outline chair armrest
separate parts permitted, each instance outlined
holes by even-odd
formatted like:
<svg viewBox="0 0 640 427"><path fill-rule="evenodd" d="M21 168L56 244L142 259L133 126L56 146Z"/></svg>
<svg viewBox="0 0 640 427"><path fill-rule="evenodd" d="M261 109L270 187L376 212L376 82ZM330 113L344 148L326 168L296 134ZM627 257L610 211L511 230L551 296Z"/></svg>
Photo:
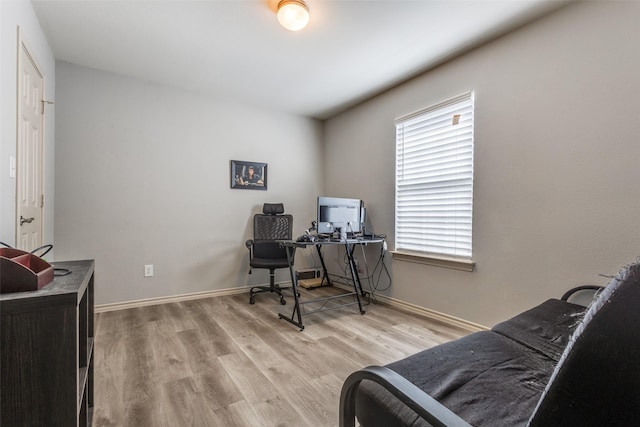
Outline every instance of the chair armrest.
<svg viewBox="0 0 640 427"><path fill-rule="evenodd" d="M571 289L564 293L561 298L562 301L568 301L569 298L574 294L580 291L587 290L593 290L597 292L605 288L603 286L595 285L585 285L583 286L578 286Z"/></svg>
<svg viewBox="0 0 640 427"><path fill-rule="evenodd" d="M252 239L248 239L247 241L246 239L245 245L247 248L249 252L249 258L250 264L253 257L253 248L254 242ZM251 274L251 267L249 270L249 274Z"/></svg>
<svg viewBox="0 0 640 427"><path fill-rule="evenodd" d="M386 367L370 366L351 374L346 380L341 390L340 401L340 427L355 427L355 399L359 385L364 380L374 381L382 386L429 423L435 427L472 427L468 423L396 372Z"/></svg>

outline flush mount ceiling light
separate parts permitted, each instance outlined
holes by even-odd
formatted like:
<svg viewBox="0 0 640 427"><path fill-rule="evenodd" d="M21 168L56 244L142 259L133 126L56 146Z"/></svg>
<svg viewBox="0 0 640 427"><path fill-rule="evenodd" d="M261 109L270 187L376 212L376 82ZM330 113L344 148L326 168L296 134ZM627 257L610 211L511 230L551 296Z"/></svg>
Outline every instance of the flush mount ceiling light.
<svg viewBox="0 0 640 427"><path fill-rule="evenodd" d="M297 31L303 29L309 23L309 10L307 4L302 0L281 0L278 5L277 18L280 24L285 28L291 31Z"/></svg>

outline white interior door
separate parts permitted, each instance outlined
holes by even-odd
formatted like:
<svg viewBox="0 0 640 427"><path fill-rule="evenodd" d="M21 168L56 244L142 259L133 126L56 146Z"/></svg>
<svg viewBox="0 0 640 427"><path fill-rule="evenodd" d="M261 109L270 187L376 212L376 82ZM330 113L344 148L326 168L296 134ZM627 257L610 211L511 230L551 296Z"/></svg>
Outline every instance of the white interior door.
<svg viewBox="0 0 640 427"><path fill-rule="evenodd" d="M44 78L39 70L35 59L19 33L18 40L18 100L17 153L16 158L17 162L16 215L17 224L16 229L16 245L19 249L30 251L42 245L44 196L43 186L44 148L43 116L44 110Z"/></svg>

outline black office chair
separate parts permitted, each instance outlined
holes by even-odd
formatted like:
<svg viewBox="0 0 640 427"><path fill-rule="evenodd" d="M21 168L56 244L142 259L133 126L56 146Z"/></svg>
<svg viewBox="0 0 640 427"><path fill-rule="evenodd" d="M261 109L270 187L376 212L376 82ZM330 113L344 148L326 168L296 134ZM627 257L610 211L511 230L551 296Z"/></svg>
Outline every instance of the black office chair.
<svg viewBox="0 0 640 427"><path fill-rule="evenodd" d="M280 304L286 304L281 287L275 283L275 270L289 267L286 249L280 246L276 240L292 240L293 216L285 213L283 203L272 204L266 202L263 206L263 213L254 215L254 238L246 241L246 245L249 250L250 258L250 267L249 274L251 274L251 268L270 269L270 286L253 286L250 291L250 304L255 304L255 295L264 292L276 292L280 297Z"/></svg>

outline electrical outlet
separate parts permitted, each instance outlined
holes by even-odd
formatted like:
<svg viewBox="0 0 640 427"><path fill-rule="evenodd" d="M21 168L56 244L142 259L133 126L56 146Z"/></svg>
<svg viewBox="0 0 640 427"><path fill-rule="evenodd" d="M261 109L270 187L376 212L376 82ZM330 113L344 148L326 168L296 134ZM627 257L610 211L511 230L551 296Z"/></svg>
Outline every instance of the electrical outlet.
<svg viewBox="0 0 640 427"><path fill-rule="evenodd" d="M150 265L145 265L144 268L144 277L152 277L154 274L154 267L151 263Z"/></svg>

